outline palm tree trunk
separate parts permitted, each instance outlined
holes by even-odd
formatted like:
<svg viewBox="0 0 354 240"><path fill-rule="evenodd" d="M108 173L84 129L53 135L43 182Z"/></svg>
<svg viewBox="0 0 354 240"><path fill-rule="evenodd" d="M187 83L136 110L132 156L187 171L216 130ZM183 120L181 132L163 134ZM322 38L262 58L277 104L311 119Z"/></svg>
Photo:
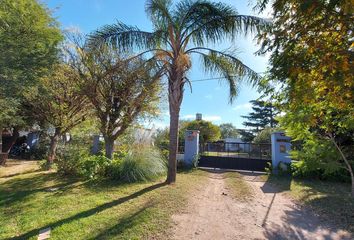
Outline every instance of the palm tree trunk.
<svg viewBox="0 0 354 240"><path fill-rule="evenodd" d="M169 150L168 169L167 178L166 182L169 184L174 183L176 180L177 166L177 161L178 141L178 130L179 116L179 112L176 108L176 106L170 106L170 124L169 145Z"/></svg>
<svg viewBox="0 0 354 240"><path fill-rule="evenodd" d="M113 157L114 145L114 140L113 140L109 137L105 137L105 156L110 159L114 158Z"/></svg>
<svg viewBox="0 0 354 240"><path fill-rule="evenodd" d="M56 128L55 131L54 136L51 137L50 147L48 157L47 165L48 169L51 169L55 160L56 156L56 151L58 142L61 134L61 130L60 128Z"/></svg>
<svg viewBox="0 0 354 240"><path fill-rule="evenodd" d="M174 68L174 73L169 80L170 81L169 86L169 99L170 121L169 146L168 172L167 175L166 183L170 184L176 182L177 166L178 139L178 130L180 107L182 102L183 96L183 82L182 84L183 76L183 72L176 71Z"/></svg>

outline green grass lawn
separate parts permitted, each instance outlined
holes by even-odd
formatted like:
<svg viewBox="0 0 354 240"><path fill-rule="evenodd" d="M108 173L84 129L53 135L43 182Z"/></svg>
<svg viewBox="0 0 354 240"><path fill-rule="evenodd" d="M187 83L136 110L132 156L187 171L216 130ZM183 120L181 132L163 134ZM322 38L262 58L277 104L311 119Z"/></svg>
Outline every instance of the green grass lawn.
<svg viewBox="0 0 354 240"><path fill-rule="evenodd" d="M177 184L170 186L165 185L162 178L160 181L145 183L126 184L108 181L97 182L66 178L59 176L53 172L42 172L32 169L26 173L13 175L5 174L0 178L0 239L37 239L39 230L51 227L51 239L168 239L171 222L171 215L184 208L188 192L202 183L206 173L201 171L194 171L178 174ZM4 168L0 168L3 173Z"/></svg>
<svg viewBox="0 0 354 240"><path fill-rule="evenodd" d="M301 203L303 203L313 209L316 213L320 215L323 221L331 223L334 226L347 230L352 233L354 233L354 199L350 197L350 184L335 182L315 180L309 180L291 179L290 177L270 176L267 180L268 182L277 186L280 190L288 193L292 198Z"/></svg>

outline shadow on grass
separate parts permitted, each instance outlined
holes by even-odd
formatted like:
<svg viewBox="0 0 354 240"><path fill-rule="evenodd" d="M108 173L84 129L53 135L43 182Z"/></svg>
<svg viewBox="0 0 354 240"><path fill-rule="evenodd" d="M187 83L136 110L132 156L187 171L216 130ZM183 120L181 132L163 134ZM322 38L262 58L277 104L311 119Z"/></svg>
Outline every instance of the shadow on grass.
<svg viewBox="0 0 354 240"><path fill-rule="evenodd" d="M96 207L76 214L70 217L54 222L38 228L32 230L19 236L17 236L13 238L7 238L10 239L27 239L38 235L40 229L50 228L53 229L62 225L79 219L88 217L123 203L138 197L144 194L159 188L167 184L163 183L159 183L154 185L153 185L136 192L128 196L120 198L110 202L100 205Z"/></svg>
<svg viewBox="0 0 354 240"><path fill-rule="evenodd" d="M54 173L49 173L43 174L35 174L29 177L21 178L15 178L7 181L0 186L0 206L5 206L8 204L15 204L18 202L20 202L34 194L39 192L48 191L51 189L55 189L66 190L70 188L74 184L78 182L78 179L73 179L61 178L57 184L47 184L53 181L58 181L58 175Z"/></svg>
<svg viewBox="0 0 354 240"><path fill-rule="evenodd" d="M17 173L5 175L0 176L0 179L5 179L15 177L21 175L23 176L27 174L42 172L44 170L38 169L31 169L33 170L28 170L23 172L19 172Z"/></svg>
<svg viewBox="0 0 354 240"><path fill-rule="evenodd" d="M144 220L147 215L148 217L148 210L155 205L151 201L144 206L138 210L133 213L131 213L122 218L119 222L115 224L111 227L105 230L93 237L89 238L90 239L94 240L95 239L111 239L115 236L117 236L126 232L133 228L135 226L141 224Z"/></svg>

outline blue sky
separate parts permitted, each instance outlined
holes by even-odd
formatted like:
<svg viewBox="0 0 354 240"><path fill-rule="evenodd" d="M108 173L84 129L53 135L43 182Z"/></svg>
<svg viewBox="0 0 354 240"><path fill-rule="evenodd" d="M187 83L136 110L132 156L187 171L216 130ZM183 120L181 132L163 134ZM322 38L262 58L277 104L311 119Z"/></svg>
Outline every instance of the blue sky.
<svg viewBox="0 0 354 240"><path fill-rule="evenodd" d="M135 25L144 30L151 30L151 24L144 11L145 0L133 0L129 1L123 0L41 0L52 10L54 15L60 23L62 28L79 28L83 33L88 33L104 25L113 23L117 20L124 22L131 25ZM250 110L250 105L248 102L259 97L259 95L256 90L244 84L241 86L239 95L231 106L228 100L228 89L227 84L217 80L192 83L193 90L192 94L188 86L185 90L185 94L181 109L180 115L181 119L194 119L197 112L203 113L203 119L212 121L217 124L232 122L238 128L243 128L241 115L246 115ZM258 49L251 37L240 36L237 40L233 42L221 44L215 48L221 49L225 49L230 47L237 48L239 58L247 65L258 72L263 72L266 70L268 58L266 57L255 56L254 52ZM234 6L240 14L258 15L252 11L252 6L248 0L241 1L233 0L220 0ZM164 100L161 106L161 117L148 124L150 126L161 127L169 124L168 107ZM217 76L212 76L204 73L197 58L189 75L189 79L194 80L204 79Z"/></svg>

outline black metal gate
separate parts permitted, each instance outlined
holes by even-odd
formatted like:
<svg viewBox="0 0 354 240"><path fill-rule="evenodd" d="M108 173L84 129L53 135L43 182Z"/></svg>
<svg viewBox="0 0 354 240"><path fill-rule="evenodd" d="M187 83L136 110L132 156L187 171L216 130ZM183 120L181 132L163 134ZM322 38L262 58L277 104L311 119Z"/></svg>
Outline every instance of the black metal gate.
<svg viewBox="0 0 354 240"><path fill-rule="evenodd" d="M214 143L208 143L200 147L200 157L199 161L198 166L203 167L215 168L230 169L244 170L255 171L265 171L271 162L271 144L238 143L233 143L218 142Z"/></svg>

